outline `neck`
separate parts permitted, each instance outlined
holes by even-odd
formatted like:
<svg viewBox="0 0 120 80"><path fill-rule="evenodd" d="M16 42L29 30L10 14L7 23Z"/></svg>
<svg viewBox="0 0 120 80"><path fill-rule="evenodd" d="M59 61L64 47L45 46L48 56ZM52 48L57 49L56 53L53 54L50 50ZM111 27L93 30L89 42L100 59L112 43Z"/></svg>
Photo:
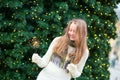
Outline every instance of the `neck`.
<svg viewBox="0 0 120 80"><path fill-rule="evenodd" d="M71 40L69 44L71 45L69 46L75 47L75 41Z"/></svg>

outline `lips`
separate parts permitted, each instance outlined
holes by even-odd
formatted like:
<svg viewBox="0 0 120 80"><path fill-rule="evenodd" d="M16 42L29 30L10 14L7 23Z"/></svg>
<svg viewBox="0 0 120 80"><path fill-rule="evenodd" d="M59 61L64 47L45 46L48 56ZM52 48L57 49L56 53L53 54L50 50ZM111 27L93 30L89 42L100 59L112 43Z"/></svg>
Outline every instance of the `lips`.
<svg viewBox="0 0 120 80"><path fill-rule="evenodd" d="M70 40L74 40L74 36L70 36Z"/></svg>

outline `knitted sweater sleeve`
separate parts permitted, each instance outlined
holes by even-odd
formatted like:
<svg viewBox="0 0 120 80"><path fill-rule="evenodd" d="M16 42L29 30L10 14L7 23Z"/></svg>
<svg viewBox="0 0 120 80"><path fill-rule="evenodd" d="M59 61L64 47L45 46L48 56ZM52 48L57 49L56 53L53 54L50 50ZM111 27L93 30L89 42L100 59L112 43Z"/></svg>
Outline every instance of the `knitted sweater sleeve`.
<svg viewBox="0 0 120 80"><path fill-rule="evenodd" d="M59 38L60 37L55 37L57 38L54 38L49 47L47 51L43 57L42 58L39 56L35 57L37 58L35 62L38 66L42 68L47 66L47 64L48 64L53 53L53 47Z"/></svg>
<svg viewBox="0 0 120 80"><path fill-rule="evenodd" d="M76 78L80 76L82 72L86 62L89 55L89 53L88 48L85 53L83 55L79 63L78 64L74 64L72 63L67 66L67 68L71 74L73 78Z"/></svg>

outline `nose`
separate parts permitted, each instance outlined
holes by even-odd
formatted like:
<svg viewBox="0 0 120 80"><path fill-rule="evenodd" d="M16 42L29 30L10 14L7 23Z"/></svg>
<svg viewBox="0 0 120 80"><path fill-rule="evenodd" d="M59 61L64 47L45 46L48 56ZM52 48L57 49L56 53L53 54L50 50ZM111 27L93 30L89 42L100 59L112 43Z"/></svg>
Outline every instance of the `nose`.
<svg viewBox="0 0 120 80"><path fill-rule="evenodd" d="M75 32L71 31L70 34L73 35L74 33Z"/></svg>

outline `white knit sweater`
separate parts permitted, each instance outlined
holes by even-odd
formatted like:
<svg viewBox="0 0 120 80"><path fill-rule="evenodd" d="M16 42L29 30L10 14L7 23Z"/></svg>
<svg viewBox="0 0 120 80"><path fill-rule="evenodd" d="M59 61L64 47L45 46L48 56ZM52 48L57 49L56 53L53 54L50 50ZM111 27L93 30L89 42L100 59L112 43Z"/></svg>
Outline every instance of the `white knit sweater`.
<svg viewBox="0 0 120 80"><path fill-rule="evenodd" d="M68 64L67 68L69 72L66 72L66 70L57 66L52 62L51 63L50 59L53 53L52 49L54 45L55 45L57 41L60 37L56 37L52 42L49 47L47 52L46 53L42 58L37 54L33 54L32 58L32 62L36 63L39 67L43 68L41 72L39 74L37 78L37 80L70 80L71 78L75 78L80 76L82 72L87 59L89 55L89 52L87 48L86 51L83 55L81 59L78 64L71 64L73 63ZM69 51L72 49L68 48Z"/></svg>

